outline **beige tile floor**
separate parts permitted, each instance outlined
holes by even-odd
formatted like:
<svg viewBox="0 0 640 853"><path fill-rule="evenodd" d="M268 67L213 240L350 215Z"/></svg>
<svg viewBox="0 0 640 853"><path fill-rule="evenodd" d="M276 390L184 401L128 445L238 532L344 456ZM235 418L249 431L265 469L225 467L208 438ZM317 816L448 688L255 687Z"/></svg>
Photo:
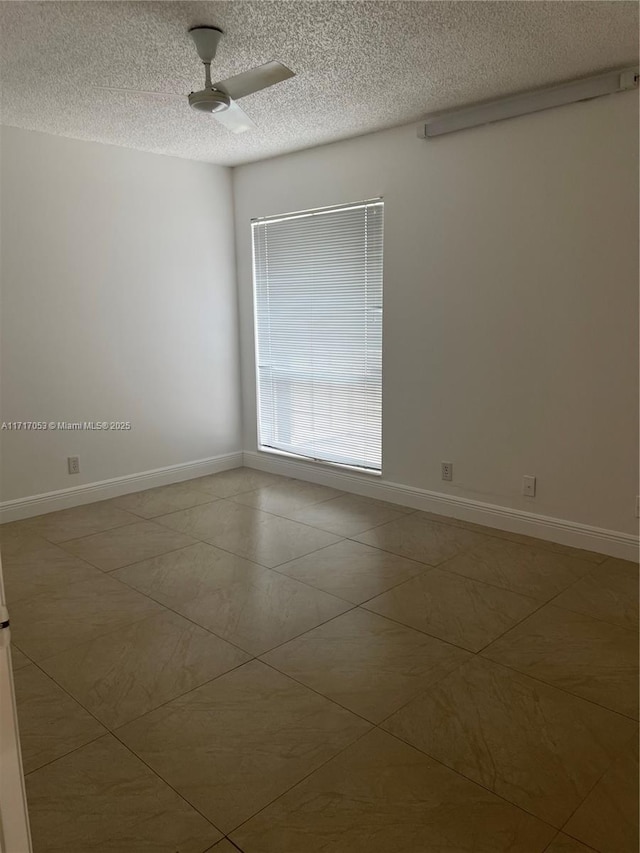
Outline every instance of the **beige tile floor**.
<svg viewBox="0 0 640 853"><path fill-rule="evenodd" d="M638 751L637 734L638 566L631 563L433 515L250 469L239 469L6 525L0 528L0 540L13 629L13 662L35 853L388 853L636 853L638 846Z"/></svg>

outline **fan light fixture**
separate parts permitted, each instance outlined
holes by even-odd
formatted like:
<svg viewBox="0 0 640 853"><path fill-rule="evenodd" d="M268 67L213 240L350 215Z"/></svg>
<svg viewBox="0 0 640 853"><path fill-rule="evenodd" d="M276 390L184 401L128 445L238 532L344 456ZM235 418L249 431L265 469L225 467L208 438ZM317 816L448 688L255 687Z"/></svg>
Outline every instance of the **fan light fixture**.
<svg viewBox="0 0 640 853"><path fill-rule="evenodd" d="M190 93L188 97L189 105L196 110L209 113L214 113L228 108L230 104L230 98L223 93L212 89L207 89Z"/></svg>

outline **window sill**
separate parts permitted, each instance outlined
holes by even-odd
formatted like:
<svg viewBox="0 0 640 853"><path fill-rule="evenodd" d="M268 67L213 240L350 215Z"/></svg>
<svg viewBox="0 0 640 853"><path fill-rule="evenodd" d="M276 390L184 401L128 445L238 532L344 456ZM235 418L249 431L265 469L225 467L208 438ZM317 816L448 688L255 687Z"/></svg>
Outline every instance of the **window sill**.
<svg viewBox="0 0 640 853"><path fill-rule="evenodd" d="M382 477L382 471L375 470L346 464L317 459L280 450L266 446L258 445L257 451L266 455L280 457L310 464L314 466L335 469L376 477Z"/></svg>

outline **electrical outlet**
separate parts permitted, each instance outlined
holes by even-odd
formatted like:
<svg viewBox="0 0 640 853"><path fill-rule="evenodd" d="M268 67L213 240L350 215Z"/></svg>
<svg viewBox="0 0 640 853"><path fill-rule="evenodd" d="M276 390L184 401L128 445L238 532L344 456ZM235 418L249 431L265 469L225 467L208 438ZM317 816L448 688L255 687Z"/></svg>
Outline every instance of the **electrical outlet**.
<svg viewBox="0 0 640 853"><path fill-rule="evenodd" d="M441 479L444 481L452 481L453 477L453 467L451 462L441 462Z"/></svg>
<svg viewBox="0 0 640 853"><path fill-rule="evenodd" d="M68 463L68 474L78 474L80 471L80 466L79 457L68 457L67 461Z"/></svg>
<svg viewBox="0 0 640 853"><path fill-rule="evenodd" d="M522 494L531 497L535 497L536 491L536 480L535 476L530 476L526 475L523 476L522 489Z"/></svg>

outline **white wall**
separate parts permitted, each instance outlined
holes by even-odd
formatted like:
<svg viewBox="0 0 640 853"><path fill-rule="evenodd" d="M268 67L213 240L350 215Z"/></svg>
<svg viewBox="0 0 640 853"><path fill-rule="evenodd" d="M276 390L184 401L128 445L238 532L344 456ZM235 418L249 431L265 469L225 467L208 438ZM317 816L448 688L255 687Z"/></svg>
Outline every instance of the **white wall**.
<svg viewBox="0 0 640 853"><path fill-rule="evenodd" d="M250 218L380 196L385 198L385 235L383 479L627 533L637 532L635 498L638 490L638 108L635 92L607 97L424 142L410 125L234 169L237 256L240 294L245 450L256 449ZM519 494L524 473L538 477L538 494L533 500ZM454 484L440 481L440 460L454 462Z"/></svg>
<svg viewBox="0 0 640 853"><path fill-rule="evenodd" d="M241 448L236 294L230 169L3 127L1 155L2 177L2 394L1 421L132 421L131 432L1 432L2 466L0 499L8 500L237 451ZM80 455L81 474L68 476L65 457Z"/></svg>

